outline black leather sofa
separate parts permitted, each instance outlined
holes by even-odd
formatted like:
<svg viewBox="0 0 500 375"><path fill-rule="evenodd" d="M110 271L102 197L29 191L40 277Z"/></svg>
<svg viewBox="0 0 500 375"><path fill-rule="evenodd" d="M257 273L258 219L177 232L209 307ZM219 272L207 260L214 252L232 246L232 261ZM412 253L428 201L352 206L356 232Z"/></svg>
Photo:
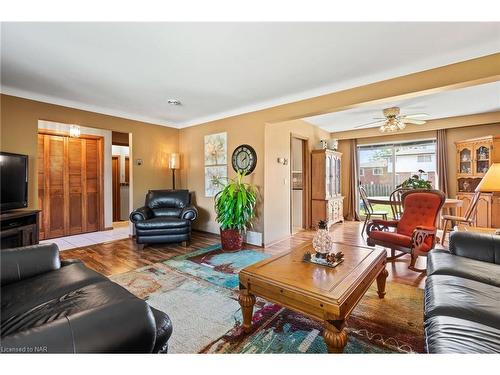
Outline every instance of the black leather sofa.
<svg viewBox="0 0 500 375"><path fill-rule="evenodd" d="M191 223L196 219L198 214L197 210L191 203L191 196L188 190L150 190L146 196L145 205L137 209L130 214L130 220L134 223L135 227L136 242L143 247L146 243L183 243L187 245L191 238Z"/></svg>
<svg viewBox="0 0 500 375"><path fill-rule="evenodd" d="M425 289L425 326L426 348L429 353L500 353L500 236L494 235L460 232L453 232L450 236L449 252L445 250L432 250L428 257L427 272L428 276Z"/></svg>
<svg viewBox="0 0 500 375"><path fill-rule="evenodd" d="M145 302L102 275L86 267L79 261L60 261L58 247L54 244L0 250L1 274L1 307L0 348L2 353L163 353L167 351L167 343L172 331L171 321L167 315L149 306Z"/></svg>

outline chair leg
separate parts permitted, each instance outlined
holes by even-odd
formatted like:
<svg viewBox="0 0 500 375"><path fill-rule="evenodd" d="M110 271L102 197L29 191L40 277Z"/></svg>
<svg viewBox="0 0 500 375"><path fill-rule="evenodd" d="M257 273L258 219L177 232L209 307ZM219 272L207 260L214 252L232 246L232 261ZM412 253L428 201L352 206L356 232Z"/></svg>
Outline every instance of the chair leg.
<svg viewBox="0 0 500 375"><path fill-rule="evenodd" d="M448 219L445 219L444 221L443 228L443 232L441 240L441 245L444 245L445 238L447 231Z"/></svg>
<svg viewBox="0 0 500 375"><path fill-rule="evenodd" d="M416 262L419 256L412 253L411 255L411 259L410 264L408 268L409 269L416 272L426 272L426 269L419 269L415 267Z"/></svg>
<svg viewBox="0 0 500 375"><path fill-rule="evenodd" d="M396 255L396 250L391 248L391 256L386 258L387 261L392 261L405 255L407 253L401 252L401 253Z"/></svg>
<svg viewBox="0 0 500 375"><path fill-rule="evenodd" d="M363 226L361 233L362 237L364 235L368 220L369 220L371 215L370 214L366 214L365 220Z"/></svg>

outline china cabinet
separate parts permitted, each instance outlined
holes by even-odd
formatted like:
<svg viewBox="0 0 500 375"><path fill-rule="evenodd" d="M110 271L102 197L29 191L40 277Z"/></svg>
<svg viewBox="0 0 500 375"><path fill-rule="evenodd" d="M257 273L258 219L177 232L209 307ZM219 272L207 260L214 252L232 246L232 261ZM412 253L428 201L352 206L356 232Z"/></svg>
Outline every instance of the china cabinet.
<svg viewBox="0 0 500 375"><path fill-rule="evenodd" d="M458 210L458 216L464 216L477 186L487 171L491 164L500 162L500 136L488 136L484 137L464 140L456 142L457 188L457 199L461 199L464 203ZM476 212L476 226L481 227L500 227L500 197L491 193L482 193Z"/></svg>
<svg viewBox="0 0 500 375"><path fill-rule="evenodd" d="M313 228L317 226L320 220L324 220L328 221L328 226L344 220L343 215L343 196L341 196L341 165L342 153L327 149L313 150L311 157L311 170L312 186L311 193L312 203L311 205L312 215L311 219Z"/></svg>

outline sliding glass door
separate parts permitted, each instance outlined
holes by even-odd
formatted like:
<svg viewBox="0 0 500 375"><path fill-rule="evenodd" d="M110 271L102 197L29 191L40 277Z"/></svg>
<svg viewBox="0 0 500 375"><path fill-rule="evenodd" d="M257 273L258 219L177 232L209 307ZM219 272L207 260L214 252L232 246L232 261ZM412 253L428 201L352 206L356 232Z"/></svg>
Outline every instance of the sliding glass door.
<svg viewBox="0 0 500 375"><path fill-rule="evenodd" d="M403 181L416 174L431 182L433 188L437 188L436 183L436 140L427 140L426 141L399 143L368 145L358 146L358 156L359 166L358 175L360 185L366 190L368 197L388 197ZM389 205L374 205L374 210L385 211L391 216L391 210ZM362 215L364 212L361 201L360 211Z"/></svg>

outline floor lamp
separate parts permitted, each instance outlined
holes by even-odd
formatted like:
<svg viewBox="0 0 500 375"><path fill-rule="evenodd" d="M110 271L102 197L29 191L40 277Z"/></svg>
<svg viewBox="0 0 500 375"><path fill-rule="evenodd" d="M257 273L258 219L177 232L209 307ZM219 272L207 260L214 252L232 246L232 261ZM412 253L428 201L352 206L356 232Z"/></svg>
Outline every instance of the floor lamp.
<svg viewBox="0 0 500 375"><path fill-rule="evenodd" d="M180 168L180 155L177 153L171 153L169 159L169 164L168 162L169 167L172 171L172 186L174 190L176 189L175 184L175 171Z"/></svg>

